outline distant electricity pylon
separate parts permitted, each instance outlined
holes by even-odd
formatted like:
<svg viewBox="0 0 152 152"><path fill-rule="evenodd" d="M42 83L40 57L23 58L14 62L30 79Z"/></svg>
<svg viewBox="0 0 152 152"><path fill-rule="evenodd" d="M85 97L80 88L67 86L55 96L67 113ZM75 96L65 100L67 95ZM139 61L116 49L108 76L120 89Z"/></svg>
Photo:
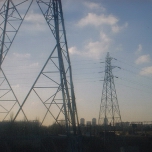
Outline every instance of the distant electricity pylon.
<svg viewBox="0 0 152 152"><path fill-rule="evenodd" d="M98 124L104 126L107 131L109 127L107 126L115 126L116 122L117 123L121 124L121 117L118 102L115 86L114 81L114 77L112 73L112 69L116 67L111 65L112 57L111 58L108 52L106 57L105 64L105 74L104 78L102 94L101 101L100 109L99 114Z"/></svg>
<svg viewBox="0 0 152 152"><path fill-rule="evenodd" d="M11 86L2 69L2 64L14 40L25 17L33 1L34 0L21 0L16 2L16 0L12 1L14 0L6 0L3 4L0 10L0 118L1 120L5 120L8 119L10 112L17 104L19 108L20 106L20 104ZM25 9L27 5L27 8L24 12L20 7L24 4L27 4L25 5ZM25 114L23 110L21 109L25 118L27 119Z"/></svg>
<svg viewBox="0 0 152 152"><path fill-rule="evenodd" d="M31 93L35 94L37 98L36 100L39 100L45 108L45 112L42 118L41 124L44 124L44 120L50 123L54 122L60 125L64 123L66 128L66 133L69 134L71 133L76 134L77 132L77 127L79 126L78 117L75 98L74 91L71 66L67 42L64 22L62 8L61 0L36 0L39 7L50 29L55 40L55 45L51 53L43 67L34 83L22 104L21 107L14 118L15 121L16 119ZM51 47L50 43L48 44Z"/></svg>

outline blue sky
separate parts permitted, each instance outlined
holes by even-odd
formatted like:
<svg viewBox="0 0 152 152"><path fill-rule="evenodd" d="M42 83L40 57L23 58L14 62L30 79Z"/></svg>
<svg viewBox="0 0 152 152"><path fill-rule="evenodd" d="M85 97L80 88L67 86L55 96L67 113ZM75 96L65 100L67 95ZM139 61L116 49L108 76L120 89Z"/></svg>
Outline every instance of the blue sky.
<svg viewBox="0 0 152 152"><path fill-rule="evenodd" d="M117 68L113 69L113 74L118 77L115 82L120 110L123 121L151 121L152 93L152 45L151 41L152 37L152 26L151 13L152 1L148 0L122 0L93 0L64 0L62 3L68 44L72 66L74 86L79 118L84 118L91 121L93 117L98 119L102 90L103 81L104 73L99 73L105 70L103 62L108 51L111 56L117 59L112 61L113 65L121 67L121 70ZM47 25L38 7L36 2L34 2L31 7L5 60L3 64L3 69L9 80L21 104L41 69L51 52L54 41L52 34ZM41 120L41 117L36 109L41 109L39 103L33 100L29 100L25 105L25 113L27 110L27 115L33 119L37 117ZM34 95L30 97L34 100Z"/></svg>

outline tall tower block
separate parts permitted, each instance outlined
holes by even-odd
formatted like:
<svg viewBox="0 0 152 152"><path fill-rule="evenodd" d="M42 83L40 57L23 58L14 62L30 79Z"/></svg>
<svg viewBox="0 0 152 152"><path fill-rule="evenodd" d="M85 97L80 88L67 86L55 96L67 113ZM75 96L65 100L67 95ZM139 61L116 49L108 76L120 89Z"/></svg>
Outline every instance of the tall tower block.
<svg viewBox="0 0 152 152"><path fill-rule="evenodd" d="M116 91L114 80L114 75L113 77L112 70L117 66L113 66L112 67L111 62L113 58L111 57L110 56L108 52L106 57L105 64L105 74L104 78L102 94L100 108L99 115L98 124L104 126L106 131L108 128L108 126L115 126L116 123L121 123L121 117L118 102Z"/></svg>

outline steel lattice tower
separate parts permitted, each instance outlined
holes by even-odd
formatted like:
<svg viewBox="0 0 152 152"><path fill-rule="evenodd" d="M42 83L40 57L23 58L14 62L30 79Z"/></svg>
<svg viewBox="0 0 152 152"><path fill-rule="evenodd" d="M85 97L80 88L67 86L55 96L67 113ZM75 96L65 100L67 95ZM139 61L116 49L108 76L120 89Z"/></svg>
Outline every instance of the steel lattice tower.
<svg viewBox="0 0 152 152"><path fill-rule="evenodd" d="M116 123L121 123L121 117L118 103L116 91L114 81L114 77L112 73L112 69L116 67L111 65L112 57L111 58L108 52L106 57L105 64L105 74L104 78L102 94L101 101L100 110L99 115L98 124L104 126L105 128L103 129L108 130L108 126L115 126Z"/></svg>
<svg viewBox="0 0 152 152"><path fill-rule="evenodd" d="M10 113L13 108L14 108L17 104L19 109L20 105L20 104L11 86L2 69L2 64L13 42L27 13L33 1L34 0L22 0L18 1L14 0L6 0L3 4L0 10L0 118L1 120L5 120L8 119ZM27 8L24 12L20 8L23 4L28 7ZM25 114L23 110L21 109L25 118L27 119Z"/></svg>
<svg viewBox="0 0 152 152"><path fill-rule="evenodd" d="M42 119L41 124L43 124L49 114L50 118L51 116L51 119L47 120L51 122L53 120L59 125L64 121L66 128L66 133L69 134L72 132L77 135L77 129L75 129L79 126L78 117L75 98L74 92L74 88L72 78L72 73L70 59L68 49L64 22L62 8L61 0L36 0L39 7L50 29L55 40L55 45L53 50L51 50L51 53L42 69L26 97L21 106L14 119L15 121L22 108L26 102L31 93L34 93L41 102L45 108L47 110L46 111Z"/></svg>

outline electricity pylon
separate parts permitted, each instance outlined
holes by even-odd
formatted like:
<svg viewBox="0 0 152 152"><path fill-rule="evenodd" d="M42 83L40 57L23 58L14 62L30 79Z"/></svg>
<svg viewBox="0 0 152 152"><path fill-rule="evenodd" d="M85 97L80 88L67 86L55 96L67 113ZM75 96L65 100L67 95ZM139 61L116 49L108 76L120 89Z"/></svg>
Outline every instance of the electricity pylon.
<svg viewBox="0 0 152 152"><path fill-rule="evenodd" d="M11 86L2 69L2 64L13 42L26 15L33 1L34 0L19 0L21 1L16 0L12 1L14 0L6 0L3 4L0 10L0 118L1 120L5 120L8 119L8 116L13 108L17 105L20 107L20 104ZM27 10L23 11L20 7L24 4L28 5L27 6ZM23 110L22 110L24 117L27 119L25 114Z"/></svg>
<svg viewBox="0 0 152 152"><path fill-rule="evenodd" d="M60 125L64 122L66 129L66 134L71 134L69 133L77 134L77 128L79 128L78 116L77 111L73 85L71 65L70 60L66 36L62 8L61 0L36 0L39 7L50 29L55 40L55 45L51 51L51 53L39 74L23 102L19 110L14 118L15 121L16 119L31 93L35 93L38 101L38 98L45 108L45 112L42 118L41 124L44 124L44 120L50 123L54 122Z"/></svg>
<svg viewBox="0 0 152 152"><path fill-rule="evenodd" d="M114 127L116 123L120 123L121 125L121 117L118 102L115 86L114 81L114 77L112 73L112 70L117 66L113 66L112 67L111 62L113 58L111 57L110 56L108 52L106 57L105 64L105 74L104 78L102 94L101 101L100 109L99 114L98 124L104 126L104 130L106 131L110 130L108 129L109 127L107 126L112 126Z"/></svg>

